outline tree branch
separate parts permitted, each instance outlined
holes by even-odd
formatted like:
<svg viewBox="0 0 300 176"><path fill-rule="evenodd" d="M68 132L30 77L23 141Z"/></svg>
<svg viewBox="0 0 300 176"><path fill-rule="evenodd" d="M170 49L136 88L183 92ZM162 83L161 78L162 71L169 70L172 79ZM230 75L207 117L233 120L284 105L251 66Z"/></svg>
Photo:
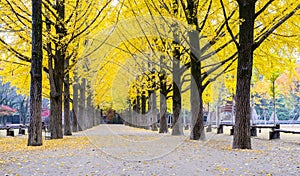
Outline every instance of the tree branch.
<svg viewBox="0 0 300 176"><path fill-rule="evenodd" d="M11 3L7 0L6 1L10 7L12 11L15 15L21 24L25 26L29 26L27 24L22 21L22 19L24 19L29 23L31 23L31 21L25 17L16 12Z"/></svg>
<svg viewBox="0 0 300 176"><path fill-rule="evenodd" d="M182 90L181 89L181 94L182 94L188 91L189 89L190 91L190 86L188 86L188 87Z"/></svg>
<svg viewBox="0 0 300 176"><path fill-rule="evenodd" d="M236 57L238 53L237 52L235 53L231 56L225 60L222 61L214 65L216 65L216 66L212 68L205 72L203 72L202 76L202 80L206 79L209 75L218 69L226 63L232 60L236 60Z"/></svg>
<svg viewBox="0 0 300 176"><path fill-rule="evenodd" d="M78 7L79 1L80 0L76 0L75 5L75 6L70 14L70 15L67 19L65 23L68 24L74 15L75 13L77 17L77 11L76 11Z"/></svg>
<svg viewBox="0 0 300 176"><path fill-rule="evenodd" d="M196 30L198 30L200 32L203 30L207 20L209 16L209 14L212 4L212 0L210 0L210 3L205 16L203 22L202 20L202 24L200 28Z"/></svg>
<svg viewBox="0 0 300 176"><path fill-rule="evenodd" d="M226 10L224 5L223 0L220 0L223 11L224 16L225 20L226 27L229 33L237 48L239 48L239 44L236 39L229 25L228 20L226 13Z"/></svg>
<svg viewBox="0 0 300 176"><path fill-rule="evenodd" d="M112 0L110 0L105 3L105 4L99 11L92 21L82 30L71 38L70 38L69 42L71 42L83 33L87 31L96 21L100 15L101 15L105 8L109 5Z"/></svg>
<svg viewBox="0 0 300 176"><path fill-rule="evenodd" d="M0 38L0 43L1 43L6 46L7 50L15 54L15 56L21 60L25 61L26 62L31 62L31 59L28 57L24 55L17 51L8 44L3 40Z"/></svg>
<svg viewBox="0 0 300 176"><path fill-rule="evenodd" d="M255 19L262 13L266 10L266 8L275 0L269 0L264 6L264 7L259 10L255 15L254 19Z"/></svg>
<svg viewBox="0 0 300 176"><path fill-rule="evenodd" d="M202 87L202 90L206 90L204 89L212 82L213 82L220 76L227 72L228 70L231 66L237 59L237 56L236 58L232 60L232 62L228 65L227 65L225 69L219 73L214 77L208 80L207 81Z"/></svg>
<svg viewBox="0 0 300 176"><path fill-rule="evenodd" d="M298 4L296 8L286 15L280 19L278 23L273 26L272 28L265 32L265 34L261 36L262 37L256 39L256 41L253 45L252 50L253 48L253 51L259 47L272 33L286 21L296 13L300 8L300 4Z"/></svg>

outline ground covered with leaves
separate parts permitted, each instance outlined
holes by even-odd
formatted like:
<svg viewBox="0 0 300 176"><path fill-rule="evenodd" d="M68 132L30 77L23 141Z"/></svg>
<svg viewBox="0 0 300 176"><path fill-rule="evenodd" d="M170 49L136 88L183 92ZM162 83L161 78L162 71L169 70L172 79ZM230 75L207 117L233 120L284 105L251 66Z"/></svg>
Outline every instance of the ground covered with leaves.
<svg viewBox="0 0 300 176"><path fill-rule="evenodd" d="M283 135L281 140L267 140L267 131L258 134L258 137L252 138L252 150L235 150L231 149L232 137L225 128L225 134L218 135L214 132L206 134L206 141L193 141L189 140L188 135L184 136L172 136L169 134L158 134L149 130L137 129L120 125L101 125L85 131L77 133L70 137L65 137L59 140L47 140L43 141L43 146L37 147L26 147L27 136L7 137L0 137L0 175L154 175L267 175L299 175L300 171L300 135Z"/></svg>

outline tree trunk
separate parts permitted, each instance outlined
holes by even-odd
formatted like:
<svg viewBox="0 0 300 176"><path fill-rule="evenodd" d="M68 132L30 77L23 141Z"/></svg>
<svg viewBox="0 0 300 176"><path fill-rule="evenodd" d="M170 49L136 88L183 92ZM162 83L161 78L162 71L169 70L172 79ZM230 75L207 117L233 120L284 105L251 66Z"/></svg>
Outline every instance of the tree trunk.
<svg viewBox="0 0 300 176"><path fill-rule="evenodd" d="M157 110L156 97L156 93L154 90L151 94L151 114L152 118L150 119L152 119L151 126L152 131L156 131L158 130L157 125Z"/></svg>
<svg viewBox="0 0 300 176"><path fill-rule="evenodd" d="M100 114L96 108L93 108L94 114L94 119L93 126L96 126L100 124L99 118L99 114Z"/></svg>
<svg viewBox="0 0 300 176"><path fill-rule="evenodd" d="M65 74L64 89L64 135L72 135L71 129L70 116L70 94L69 71ZM66 67L65 70L67 70L69 66L69 59L66 59L66 64L65 62Z"/></svg>
<svg viewBox="0 0 300 176"><path fill-rule="evenodd" d="M42 120L41 116L42 110L42 60L43 56L42 51L42 5L40 0L32 0L32 49L31 68L31 72L30 70L31 75L30 98L30 116L29 133L27 146L42 146Z"/></svg>
<svg viewBox="0 0 300 176"><path fill-rule="evenodd" d="M24 125L26 124L28 108L29 104L29 98L26 97L28 96L25 96L23 101L22 102L22 106L21 104L22 110L20 113L20 114L22 117L22 124Z"/></svg>
<svg viewBox="0 0 300 176"><path fill-rule="evenodd" d="M193 26L194 30L188 32L190 49L191 74L191 89L190 93L191 113L191 130L190 139L194 140L205 139L204 127L203 118L203 105L202 94L203 90L201 74L201 62L199 58L201 54L200 51L200 47L199 27L197 14L198 12L198 5L195 1L189 0L187 3L186 14L188 24Z"/></svg>
<svg viewBox="0 0 300 176"><path fill-rule="evenodd" d="M99 106L100 114L100 124L104 124L103 115L103 108L102 110Z"/></svg>
<svg viewBox="0 0 300 176"><path fill-rule="evenodd" d="M140 96L137 96L136 101L136 113L135 111L136 117L135 116L136 121L136 126L137 128L141 128L141 100Z"/></svg>
<svg viewBox="0 0 300 176"><path fill-rule="evenodd" d="M166 76L163 70L161 74L160 72L159 80L160 78L160 124L159 133L167 133L168 131L167 121L166 117L167 109L167 91L166 80Z"/></svg>
<svg viewBox="0 0 300 176"><path fill-rule="evenodd" d="M146 129L148 128L147 119L146 109L147 99L146 94L145 96L146 92L144 91L142 92L141 103L141 128L145 128Z"/></svg>
<svg viewBox="0 0 300 176"><path fill-rule="evenodd" d="M56 0L57 9L57 24L55 24L56 33L58 36L58 41L56 41L55 45L54 68L51 72L49 70L49 76L51 73L52 80L50 77L50 112L50 125L51 139L58 139L63 138L62 125L62 95L64 75L64 61L65 57L66 47L63 43L63 39L66 34L63 21L64 21L65 11L64 0ZM52 59L49 67L51 66L52 67Z"/></svg>
<svg viewBox="0 0 300 176"><path fill-rule="evenodd" d="M276 79L275 79L273 80L272 81L272 89L273 103L273 109L274 115L273 120L274 126L276 123L276 96L275 87L275 83Z"/></svg>
<svg viewBox="0 0 300 176"><path fill-rule="evenodd" d="M96 108L93 108L94 117L93 126L95 126L99 125L99 114L100 114Z"/></svg>
<svg viewBox="0 0 300 176"><path fill-rule="evenodd" d="M73 91L73 95L72 110L72 128L73 132L77 132L78 130L78 123L77 119L78 111L78 79L76 75L76 73L74 73Z"/></svg>
<svg viewBox="0 0 300 176"><path fill-rule="evenodd" d="M131 125L133 127L137 127L137 97L133 102L132 111L133 109L132 115L131 113L132 118Z"/></svg>
<svg viewBox="0 0 300 176"><path fill-rule="evenodd" d="M62 125L62 94L60 90L59 92L57 93L61 95L55 95L54 93L50 92L50 125L51 139L58 139L63 138ZM62 88L62 81L61 84L59 83L57 85ZM60 81L57 80L57 82L60 82Z"/></svg>
<svg viewBox="0 0 300 176"><path fill-rule="evenodd" d="M74 108L73 106L72 108L72 121L73 119L72 124L72 131L74 132L78 132L78 127L77 114L75 109Z"/></svg>
<svg viewBox="0 0 300 176"><path fill-rule="evenodd" d="M49 74L53 73L53 75L49 77L53 77L50 80L50 125L51 139L56 139L63 138L62 125L62 91L63 87L64 71L64 62L63 57L64 59L64 54L65 53L60 50L58 45L55 47L59 50L56 50L55 59L54 58L55 68ZM48 62L52 62L52 60Z"/></svg>
<svg viewBox="0 0 300 176"><path fill-rule="evenodd" d="M86 82L85 78L82 78L82 82L80 86L80 96L79 107L77 119L78 119L78 127L79 131L83 131L85 129L84 118L84 112L86 107L84 106L86 106L85 101L85 92Z"/></svg>
<svg viewBox="0 0 300 176"><path fill-rule="evenodd" d="M250 130L250 88L252 72L253 58L253 52L254 30L255 6L256 0L238 0L239 6L239 11L240 19L243 19L243 21L240 25L239 34L239 38L238 59L237 77L236 90L236 118L233 143L233 148L244 149L251 149Z"/></svg>
<svg viewBox="0 0 300 176"><path fill-rule="evenodd" d="M182 108L181 101L181 92L180 87L181 82L180 71L180 52L176 41L174 41L173 42L173 48L174 46L173 53L173 67L172 71L173 77L173 95L172 99L173 103L173 112L172 131L172 135L183 135L183 129L181 119L181 106ZM173 37L176 39L174 40L178 40L178 37ZM175 33L177 32L175 31L174 31ZM175 34L173 35L178 35L176 34Z"/></svg>
<svg viewBox="0 0 300 176"><path fill-rule="evenodd" d="M127 116L126 114L124 121L125 119L125 125L130 126L132 126L133 122L132 110L131 107L132 109L131 105L132 107L130 100L128 100L128 101Z"/></svg>
<svg viewBox="0 0 300 176"><path fill-rule="evenodd" d="M90 90L90 82L88 82L87 87L88 92L86 110L87 110L86 113L87 111L86 116L87 128L92 128L93 120L92 105L92 96Z"/></svg>
<svg viewBox="0 0 300 176"><path fill-rule="evenodd" d="M200 140L198 139L204 140L205 138L204 128L203 113L202 87L201 68L201 61L199 61L200 54L199 52L200 48L199 37L199 32L196 30L189 32L190 49L191 51L190 55L191 61L191 92L190 96L191 108L191 132L190 139L195 140Z"/></svg>

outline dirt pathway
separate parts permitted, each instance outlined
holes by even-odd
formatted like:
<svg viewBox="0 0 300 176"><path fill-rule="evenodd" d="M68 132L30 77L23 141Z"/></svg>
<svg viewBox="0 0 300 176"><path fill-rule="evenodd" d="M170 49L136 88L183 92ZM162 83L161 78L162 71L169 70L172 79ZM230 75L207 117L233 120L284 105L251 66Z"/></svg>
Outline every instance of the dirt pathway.
<svg viewBox="0 0 300 176"><path fill-rule="evenodd" d="M175 137L168 134L158 134L155 132L118 125L101 125L62 140L58 140L44 141L44 146L39 149L26 147L22 149L18 150L18 145L13 141L22 142L26 141L26 137L4 138L0 138L1 145L6 145L0 152L0 175L113 175L224 175L294 175L296 176L300 174L300 138L294 137L292 141L284 140L274 140L270 141L263 138L252 138L253 150L249 150L243 151L230 149L232 137L226 134L218 135L214 133L207 133L207 141L192 141L188 140L188 136ZM9 145L16 148L15 150L7 149Z"/></svg>

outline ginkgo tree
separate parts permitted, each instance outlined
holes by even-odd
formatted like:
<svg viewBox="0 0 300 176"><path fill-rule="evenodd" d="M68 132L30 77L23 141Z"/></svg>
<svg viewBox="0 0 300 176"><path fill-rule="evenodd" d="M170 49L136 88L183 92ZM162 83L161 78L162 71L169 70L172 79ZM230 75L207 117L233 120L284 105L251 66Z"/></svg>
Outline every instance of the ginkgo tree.
<svg viewBox="0 0 300 176"><path fill-rule="evenodd" d="M254 51L259 48L263 49L265 44L273 45L275 40L272 40L280 36L281 37L288 36L295 32L286 23L292 23L291 26L294 25L291 19L298 11L300 7L300 5L297 1L293 1L278 3L274 0L261 1L253 0L248 0L226 1L220 0L223 10L224 18L227 19L227 12L234 7L238 7L239 11L239 28L230 26L230 19L226 24L227 29L235 43L238 53L237 81L236 88L236 120L233 144L233 148L246 149L251 149L250 128L250 89L252 74ZM272 34L278 31L282 32L275 37ZM235 36L238 30L238 42ZM273 42L269 44L268 40ZM270 51L264 51L268 53Z"/></svg>
<svg viewBox="0 0 300 176"><path fill-rule="evenodd" d="M53 39L51 43L47 43L48 64L49 72L49 77L51 89L50 93L51 107L52 110L51 115L50 129L52 138L62 138L62 123L56 123L62 121L62 95L64 75L65 71L68 66L65 69L65 61L69 61L73 56L74 52L77 53L79 49L78 45L80 46L76 40L84 41L84 36L90 33L100 23L103 18L104 11L108 6L111 0L103 2L94 1L92 2L86 2L78 1L74 2L70 1L69 3L62 1L58 1L54 4L45 4L46 10L51 17L46 16L47 32ZM65 118L68 118L69 114L66 107L65 112ZM53 27L55 29L54 36L51 32ZM67 105L69 101L65 101L65 105ZM71 47L71 51L67 48ZM64 87L68 89L68 86Z"/></svg>
<svg viewBox="0 0 300 176"><path fill-rule="evenodd" d="M31 55L32 53L31 61L31 65L30 74L31 78L30 85L30 124L28 130L29 134L28 139L28 146L38 146L42 145L42 120L41 116L42 106L42 66L43 54L42 50L43 46L42 39L42 5L41 1L37 1L33 0L32 3L32 40L31 45L32 43L32 48Z"/></svg>
<svg viewBox="0 0 300 176"><path fill-rule="evenodd" d="M165 9L170 12L174 9L181 12L178 18L186 22L186 24L190 27L187 32L187 38L184 38L188 45L187 49L190 56L189 62L185 64L185 69L190 68L191 70L190 88L191 108L191 133L190 138L196 140L205 138L203 120L203 105L202 100L203 92L208 85L229 69L234 61L235 54L226 58L223 57L219 60L215 59L220 51L229 46L232 41L224 36L226 36L223 29L225 25L221 18L213 15L218 14L218 5L212 1L203 2L195 1L171 1L172 6ZM219 22L220 25L215 25Z"/></svg>
<svg viewBox="0 0 300 176"><path fill-rule="evenodd" d="M149 92L140 88L144 85L139 83L151 84L151 79L142 81L136 78L153 69L157 70L160 87L160 91L165 97L172 96L172 107L167 105L167 101L161 98L161 110L170 108L174 113L173 135L182 135L182 129L180 117L183 98L182 93L186 91L190 99L191 119L191 131L190 138L194 140L204 139L203 108L203 95L210 95L211 84L222 75L227 74L229 79L222 79L232 82L223 85L228 91L236 96L236 114L237 120L233 148L251 148L249 132L250 126L250 84L252 80L252 66L256 67L264 72L269 68L262 66L267 58L274 59L274 65L287 63L278 56L284 53L292 53L289 48L298 49L297 43L291 40L300 38L297 32L299 28L294 15L298 13L299 5L296 0L278 3L274 0L243 0L231 1L223 0L217 1L181 0L159 1L154 0L132 1L124 0L112 5L110 0L106 1L69 1L58 0L54 2L43 0L43 45L44 53L43 68L50 83L49 88L51 103L51 130L52 138L62 138L62 127L61 123L63 83L65 84L65 119L68 120L69 82L72 78L73 68L76 73L74 88L74 95L79 96L79 105L78 111L93 106L113 106L119 109L128 108L128 97L133 99L131 106L139 113L146 111L146 98ZM13 31L10 37L4 36L0 37L1 49L6 51L6 64L9 70L6 74L11 74L23 68L28 70L30 41L31 21L30 3L26 2L5 0L1 2L2 14L9 14L0 20L6 31ZM84 113L80 111L78 119L83 128L90 127L90 122L86 121ZM65 121L65 134L70 134L69 122ZM215 100L215 97L205 97L206 103ZM134 85L136 86L134 91L127 90ZM172 86L166 86L166 82L173 82ZM236 77L236 90L233 85ZM85 98L89 105L86 107ZM237 67L236 72L231 69ZM166 128L161 131L166 133ZM76 86L82 86L77 90Z"/></svg>
<svg viewBox="0 0 300 176"><path fill-rule="evenodd" d="M143 37L146 38L144 43L140 41L143 45L147 44L149 49L153 50L152 45L153 40L147 40L150 31L152 36L155 35L161 36L161 38L158 37L159 40L167 38L172 42L166 42L160 41L161 44L165 43L170 49L166 49L162 52L167 52L167 55L173 57L168 57L169 61L174 63L179 61L181 68L178 68L178 63L177 65L178 71L174 71L174 66L170 73L176 73L172 78L175 86L172 87L174 92L176 85L180 85L182 84L180 79L183 73L191 67L191 65L184 55L195 55L199 54L197 49L190 51L191 48L197 48L197 47L190 45L190 41L185 37L188 33L188 30L193 29L188 27L188 26L192 24L186 24L186 19L184 16L185 13L182 7L184 6L181 3L171 1L164 4L166 8L158 8L154 1L144 1L140 4L137 2L124 6L126 8L121 12L127 12L125 21L133 26L129 29L125 27L127 26L122 27L122 24L118 24L122 30L121 29L118 36L119 38L112 36L110 38L114 39L116 43L128 42L133 36L137 39L137 36L141 36L139 39ZM204 71L202 75L201 74L197 76L193 75L193 79L197 81L201 81L203 85L200 85L203 89L224 72L231 66L235 59L236 53L222 61L213 60L215 61L208 60L233 42L228 36L227 39L223 39L224 33L224 28L225 24L223 19L220 24L212 35L207 31L212 31L211 28L213 27L212 23L214 22L207 20L211 23L206 24L209 26L204 30L208 32L207 33L203 31L203 35L208 34L209 38L205 44L201 49L202 55L197 56L202 62L207 58L208 62L202 65ZM174 127L172 133L177 134L181 134L179 122L180 124L179 116L181 109L181 102L180 93L173 93L173 111L175 123L179 125ZM146 53L143 49L138 48L142 46L130 41L129 44L135 51L126 51L132 54L136 52L142 55ZM178 30L179 34L171 33L165 31L174 31L174 21L178 23ZM220 45L216 51L210 50L211 46L218 42L216 41L220 41ZM183 52L173 55L175 51L174 47L176 43ZM115 59L116 57L108 59L111 62L117 62L114 60L118 60L117 64L118 63L123 63L118 61L126 58L123 53L122 58ZM136 14L142 13L142 9L143 10L150 15L146 16L138 17ZM196 135L200 137L199 132L203 131L203 128L198 128L198 124L194 126L201 130L198 130ZM154 24L154 27L146 27L148 23ZM195 109L199 109L196 103L192 103ZM206 13L202 14L204 20L209 16L204 14ZM117 43L115 47L120 50L125 50L120 48ZM130 22L130 18L132 15L135 19ZM210 9L210 4L204 7ZM148 9L142 8L144 6L138 6L142 4ZM202 120L198 120L198 122L203 124ZM217 71L214 75L210 73ZM142 7L135 10L135 7ZM124 41L119 41L121 37ZM108 74L114 78L113 74ZM160 27L164 24L165 28ZM98 53L97 58L101 57ZM111 45L109 41L105 42ZM178 11L178 16L175 12ZM216 17L210 20L217 19ZM201 106L199 111L202 111ZM216 5L214 8L218 9ZM150 58L144 57L148 60ZM196 66L199 62L197 60ZM105 57L108 58L106 53ZM107 86L111 87L108 83ZM128 7L128 13L126 10ZM175 36L179 35L179 38ZM128 47L124 49L128 50ZM199 98L201 98L202 92ZM198 97L196 96L190 96L193 97ZM197 6L198 11L199 6ZM163 48L167 47L161 46ZM200 39L200 36L197 37ZM175 80L180 80L178 81L174 81ZM205 24L205 20L203 23ZM174 111L176 108L176 112ZM136 22L133 24L131 23ZM136 5L134 6L132 4Z"/></svg>
<svg viewBox="0 0 300 176"><path fill-rule="evenodd" d="M297 70L296 57L291 53L281 52L277 54L270 54L261 59L263 60L267 60L267 63L263 64L255 64L253 81L254 83L254 88L253 92L255 95L255 103L257 107L258 113L262 115L264 120L266 120L267 116L271 116L270 121L277 123L277 120L274 120L274 117L279 119L278 112L283 115L286 111L294 111L296 102L294 98L297 97L297 89L298 75ZM279 107L275 104L281 102L279 101L284 101L284 110L281 104ZM276 116L272 115L276 113ZM278 107L280 108L277 112Z"/></svg>
<svg viewBox="0 0 300 176"><path fill-rule="evenodd" d="M58 0L54 2L46 1L42 1L43 7L42 13L43 17L43 35L44 39L43 48L46 51L44 55L43 66L44 69L47 73L50 85L51 113L50 129L52 138L62 138L62 94L65 71L69 71L68 61L76 62L81 51L79 46L83 43L85 36L89 35L92 31L96 29L103 20L110 8L110 0L106 1L95 1L91 2L79 1L66 1ZM30 62L29 52L22 52L22 50L28 51L30 41L31 29L31 14L30 10L31 4L30 2L12 1L7 0L5 1L1 1L2 14L6 16L6 18L2 18L1 22L4 26L5 30L11 30L16 31L12 37L15 45L11 45L9 40L1 38L1 45L9 54L10 58L14 57L18 59L18 61ZM66 124L65 129L67 129L64 134L70 134L69 124ZM68 115L67 108L65 111L65 119L68 119ZM68 101L66 101L64 105L68 105ZM68 89L68 86L64 88Z"/></svg>

